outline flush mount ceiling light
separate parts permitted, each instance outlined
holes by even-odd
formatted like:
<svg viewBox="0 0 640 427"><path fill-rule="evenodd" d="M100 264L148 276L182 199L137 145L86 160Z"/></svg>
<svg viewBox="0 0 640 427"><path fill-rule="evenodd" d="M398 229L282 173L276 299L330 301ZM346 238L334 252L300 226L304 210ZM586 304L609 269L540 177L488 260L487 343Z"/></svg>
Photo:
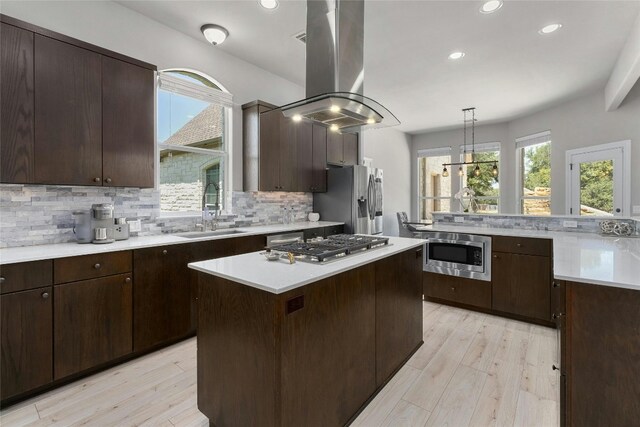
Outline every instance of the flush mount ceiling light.
<svg viewBox="0 0 640 427"><path fill-rule="evenodd" d="M201 27L201 31L206 39L213 45L217 45L223 43L226 39L228 37L229 33L225 28L218 25L212 24L206 24Z"/></svg>
<svg viewBox="0 0 640 427"><path fill-rule="evenodd" d="M562 27L562 24L556 23L552 24L550 24L546 26L545 26L538 31L540 35L541 34L544 35L552 33L556 31Z"/></svg>
<svg viewBox="0 0 640 427"><path fill-rule="evenodd" d="M465 53L463 52L454 52L449 55L449 59L455 60L460 59L465 56Z"/></svg>
<svg viewBox="0 0 640 427"><path fill-rule="evenodd" d="M302 120L302 116L298 114L297 114L293 116L292 115L292 120L296 122L300 122Z"/></svg>
<svg viewBox="0 0 640 427"><path fill-rule="evenodd" d="M480 12L486 14L494 12L501 8L503 4L503 0L491 0L486 2L485 2L480 9Z"/></svg>
<svg viewBox="0 0 640 427"><path fill-rule="evenodd" d="M259 2L262 7L269 10L273 10L277 8L279 4L280 3L276 0L260 0Z"/></svg>

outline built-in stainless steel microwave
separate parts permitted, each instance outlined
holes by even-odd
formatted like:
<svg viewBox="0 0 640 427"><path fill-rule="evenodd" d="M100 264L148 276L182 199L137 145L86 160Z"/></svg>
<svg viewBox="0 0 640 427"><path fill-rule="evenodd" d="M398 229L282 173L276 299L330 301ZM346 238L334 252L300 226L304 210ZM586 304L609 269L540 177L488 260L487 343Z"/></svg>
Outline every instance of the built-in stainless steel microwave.
<svg viewBox="0 0 640 427"><path fill-rule="evenodd" d="M424 232L421 236L428 240L424 254L424 271L487 281L491 281L491 238L486 236L444 232Z"/></svg>

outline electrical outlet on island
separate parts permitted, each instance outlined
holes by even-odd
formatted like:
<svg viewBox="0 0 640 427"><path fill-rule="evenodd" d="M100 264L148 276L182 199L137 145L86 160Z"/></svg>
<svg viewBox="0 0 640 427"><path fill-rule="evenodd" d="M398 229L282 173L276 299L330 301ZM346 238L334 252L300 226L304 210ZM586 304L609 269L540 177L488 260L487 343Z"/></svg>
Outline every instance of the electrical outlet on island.
<svg viewBox="0 0 640 427"><path fill-rule="evenodd" d="M455 216L454 218L454 222L459 223L463 223L464 221L464 217L460 216Z"/></svg>

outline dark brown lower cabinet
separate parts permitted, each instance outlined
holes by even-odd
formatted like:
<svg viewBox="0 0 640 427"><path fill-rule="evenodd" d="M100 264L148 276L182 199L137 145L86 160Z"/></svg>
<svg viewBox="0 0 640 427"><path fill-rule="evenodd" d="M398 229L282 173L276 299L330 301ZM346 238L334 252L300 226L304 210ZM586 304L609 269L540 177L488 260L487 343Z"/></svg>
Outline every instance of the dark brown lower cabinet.
<svg viewBox="0 0 640 427"><path fill-rule="evenodd" d="M53 358L52 351L52 287L47 287L25 291L0 295L0 313L1 319L0 328L1 344L0 399L4 400L36 388L45 385L53 380L52 365Z"/></svg>
<svg viewBox="0 0 640 427"><path fill-rule="evenodd" d="M375 263L376 293L376 385L381 386L393 375L398 367L404 362L403 358L412 353L422 341L422 248L391 256Z"/></svg>
<svg viewBox="0 0 640 427"><path fill-rule="evenodd" d="M191 305L191 276L187 265L190 260L190 251L188 245L173 245L134 250L134 254L133 323L133 348L135 352L147 350L167 342L187 336L192 330Z"/></svg>
<svg viewBox="0 0 640 427"><path fill-rule="evenodd" d="M492 256L492 308L502 312L514 314L547 322L551 322L551 293L552 279L551 258L544 256L525 255L509 253L494 252Z"/></svg>
<svg viewBox="0 0 640 427"><path fill-rule="evenodd" d="M640 291L606 286L567 282L565 336L563 340L566 362L562 369L566 377L566 418L568 426L637 426L640 418Z"/></svg>
<svg viewBox="0 0 640 427"><path fill-rule="evenodd" d="M54 378L59 379L108 362L131 353L132 349L132 283L131 274L121 274L112 276L54 286Z"/></svg>
<svg viewBox="0 0 640 427"><path fill-rule="evenodd" d="M477 280L428 272L423 272L423 278L424 294L427 299L435 299L439 301L448 301L469 306L487 309L491 309L491 282Z"/></svg>

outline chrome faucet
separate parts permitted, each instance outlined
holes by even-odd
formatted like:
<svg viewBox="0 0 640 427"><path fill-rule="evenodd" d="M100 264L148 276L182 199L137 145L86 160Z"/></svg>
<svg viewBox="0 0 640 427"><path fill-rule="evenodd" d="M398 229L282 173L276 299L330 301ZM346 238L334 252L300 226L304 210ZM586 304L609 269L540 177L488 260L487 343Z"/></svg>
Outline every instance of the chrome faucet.
<svg viewBox="0 0 640 427"><path fill-rule="evenodd" d="M218 225L220 209L219 208L220 204L219 201L220 193L220 189L219 185L214 182L209 182L205 187L203 191L202 202L202 226L205 231L207 228L207 224L210 220L210 226L212 231L216 230ZM211 185L216 189L216 197L214 213L214 219L212 220L209 219L209 210L206 206L206 197L207 191Z"/></svg>

